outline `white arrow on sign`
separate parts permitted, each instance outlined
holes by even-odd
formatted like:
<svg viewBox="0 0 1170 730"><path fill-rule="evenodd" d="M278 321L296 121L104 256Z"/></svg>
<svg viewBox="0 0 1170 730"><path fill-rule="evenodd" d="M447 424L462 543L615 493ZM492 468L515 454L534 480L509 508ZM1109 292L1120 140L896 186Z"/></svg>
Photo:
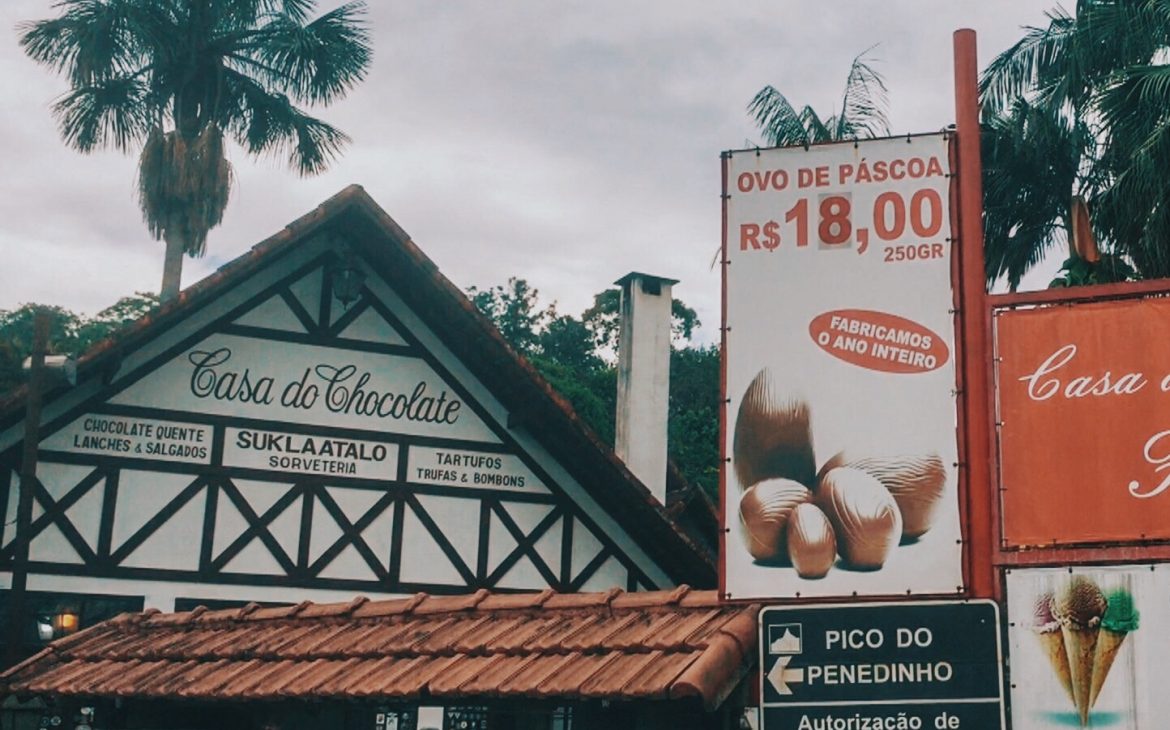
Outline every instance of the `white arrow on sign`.
<svg viewBox="0 0 1170 730"><path fill-rule="evenodd" d="M784 656L779 658L767 675L768 679L779 694L792 696L793 692L788 683L802 683L804 679L804 668L789 668L788 665L794 657Z"/></svg>

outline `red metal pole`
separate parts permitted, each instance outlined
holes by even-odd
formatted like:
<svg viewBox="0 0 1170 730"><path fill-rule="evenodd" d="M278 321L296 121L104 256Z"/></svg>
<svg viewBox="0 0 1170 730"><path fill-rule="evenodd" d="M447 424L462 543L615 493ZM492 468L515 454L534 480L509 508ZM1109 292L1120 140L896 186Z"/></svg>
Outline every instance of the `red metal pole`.
<svg viewBox="0 0 1170 730"><path fill-rule="evenodd" d="M726 438L729 418L727 392L727 282L728 253L727 245L728 201L728 180L730 161L730 152L726 152L721 155L721 202L722 232L720 256L721 272L721 303L720 356L720 397L719 444L719 521L720 528L718 550L718 567L717 590L721 599L728 599L726 581L727 549L727 491L728 455L726 451Z"/></svg>
<svg viewBox="0 0 1170 730"><path fill-rule="evenodd" d="M992 456L989 382L992 365L984 267L978 77L975 31L963 28L953 34L958 165L961 312L960 318L963 347L963 387L966 447L967 549L968 589L973 597L995 598L997 593L993 559L994 543L993 504L996 494L992 478L991 462Z"/></svg>

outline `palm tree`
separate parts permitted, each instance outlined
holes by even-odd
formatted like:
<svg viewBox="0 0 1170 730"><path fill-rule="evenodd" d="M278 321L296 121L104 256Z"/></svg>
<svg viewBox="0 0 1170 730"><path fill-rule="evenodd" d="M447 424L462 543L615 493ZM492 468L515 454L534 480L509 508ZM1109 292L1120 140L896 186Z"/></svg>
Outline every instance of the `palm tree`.
<svg viewBox="0 0 1170 730"><path fill-rule="evenodd" d="M798 111L782 93L769 84L757 93L747 107L768 143L775 146L808 145L815 143L887 136L889 132L887 113L887 90L883 78L870 64L865 57L872 48L856 57L851 64L840 108L836 114L823 120L808 104Z"/></svg>
<svg viewBox="0 0 1170 730"><path fill-rule="evenodd" d="M1048 26L1027 28L1022 39L987 65L980 82L984 124L985 217L988 282L1004 276L1014 289L1022 272L1042 259L1048 250L1067 242L1071 252L1066 267L1078 259L1071 245L1074 200L1085 200L1091 213L1091 228L1106 251L1098 267L1115 267L1115 273L1101 272L1100 280L1128 270L1127 257L1143 277L1170 275L1170 212L1161 203L1170 200L1170 184L1161 172L1170 162L1170 69L1160 63L1170 45L1170 6L1163 0L1078 0L1075 16L1058 9L1048 12Z"/></svg>
<svg viewBox="0 0 1170 730"><path fill-rule="evenodd" d="M302 175L321 173L349 139L343 132L306 112L300 105L327 104L344 96L364 75L372 57L362 0L352 1L311 20L317 0L59 0L60 16L20 25L20 44L32 59L67 77L72 88L52 105L64 142L84 153L107 146L125 152L141 145L138 176L139 204L150 233L167 244L161 298L171 300L179 290L183 254L203 255L209 230L220 223L230 194L232 172L224 150L229 136L250 155L281 154Z"/></svg>
<svg viewBox="0 0 1170 730"><path fill-rule="evenodd" d="M1083 154L1091 142L1091 134L1083 123L1068 124L1022 98L1018 98L1007 110L985 117L982 138L982 152L984 173L984 223L986 246L986 271L989 282L1005 278L1011 290L1015 292L1024 273L1044 259L1052 249L1068 242L1072 224L1072 202L1075 195L1090 195L1088 181L1082 177Z"/></svg>

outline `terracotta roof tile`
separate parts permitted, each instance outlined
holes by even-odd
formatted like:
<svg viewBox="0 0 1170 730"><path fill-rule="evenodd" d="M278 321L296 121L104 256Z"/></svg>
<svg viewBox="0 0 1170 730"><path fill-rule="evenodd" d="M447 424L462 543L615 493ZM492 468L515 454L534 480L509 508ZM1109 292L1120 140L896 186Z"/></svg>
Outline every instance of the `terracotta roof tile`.
<svg viewBox="0 0 1170 730"><path fill-rule="evenodd" d="M403 699L431 696L474 700L495 697L635 699L698 696L711 708L721 702L746 673L754 657L758 606L722 605L710 594L683 589L636 595L614 592L560 596L551 592L512 595L420 596L391 601L364 601L270 609L256 607L115 619L53 644L40 654L0 675L0 686L10 693L96 697L128 697L227 700L356 698Z"/></svg>
<svg viewBox="0 0 1170 730"><path fill-rule="evenodd" d="M436 631L426 638L415 644L413 649L419 653L444 655L458 653L467 653L468 649L475 649L479 643L476 639L479 632L497 619L489 613L475 613L473 617L457 619L444 626L442 630ZM458 648L463 643L469 647L460 652Z"/></svg>
<svg viewBox="0 0 1170 730"><path fill-rule="evenodd" d="M369 602L368 598L364 596L358 596L348 603L341 603L318 605L309 605L302 611L297 614L298 618L316 618L336 616L346 616L351 614L363 605Z"/></svg>
<svg viewBox="0 0 1170 730"><path fill-rule="evenodd" d="M462 685L461 690L464 694L472 696L482 696L503 695L502 687L510 680L535 663L543 661L544 657L537 655L508 655L494 657L492 662L476 676L466 683Z"/></svg>
<svg viewBox="0 0 1170 730"><path fill-rule="evenodd" d="M575 653L570 655L570 659L559 671L548 676L534 689L537 696L548 698L553 697L581 697L581 687L605 667L620 658L620 654L595 654Z"/></svg>
<svg viewBox="0 0 1170 730"><path fill-rule="evenodd" d="M284 606L261 608L249 615L250 620L267 620L279 618L289 618L295 616L301 611L312 605L311 602L306 601L293 606Z"/></svg>
<svg viewBox="0 0 1170 730"><path fill-rule="evenodd" d="M371 665L371 671L355 676L341 685L345 695L358 698L381 697L407 697L415 695L422 684L409 681L409 678L422 676L426 670L434 671L432 666L436 662L431 657L416 657L406 658L394 657L381 660ZM334 678L333 683L341 682L341 678ZM388 665L383 667L382 663L389 661Z"/></svg>
<svg viewBox="0 0 1170 730"><path fill-rule="evenodd" d="M542 606L548 609L593 608L604 606L608 607L611 602L621 593L620 589L615 588L599 593L570 593L553 595Z"/></svg>
<svg viewBox="0 0 1170 730"><path fill-rule="evenodd" d="M446 614L473 609L490 594L486 589L479 589L473 594L450 596L431 596L420 602L411 613L418 615L441 613Z"/></svg>
<svg viewBox="0 0 1170 730"><path fill-rule="evenodd" d="M544 635L557 625L563 622L564 618L555 611L547 614L526 614L510 621L507 630L490 637L485 638L485 650L495 653L514 653L522 650L536 637Z"/></svg>
<svg viewBox="0 0 1170 730"><path fill-rule="evenodd" d="M616 596L611 603L612 608L642 608L676 604L691 592L691 588L685 584L669 592L658 591L654 592L648 592L626 593Z"/></svg>
<svg viewBox="0 0 1170 730"><path fill-rule="evenodd" d="M605 672L596 674L580 686L580 691L584 696L597 697L625 696L627 687L639 676L643 674L652 663L662 660L664 652L648 652L650 653L620 655L616 661L607 667Z"/></svg>
<svg viewBox="0 0 1170 730"><path fill-rule="evenodd" d="M485 655L479 656L459 655L448 667L444 672L429 683L429 691L436 696L459 696L463 685L471 682L480 674L489 670L494 662L499 661L499 657Z"/></svg>
<svg viewBox="0 0 1170 730"><path fill-rule="evenodd" d="M408 598L374 601L364 604L355 610L352 616L358 618L389 616L410 613L429 596L424 593L420 593Z"/></svg>
<svg viewBox="0 0 1170 730"><path fill-rule="evenodd" d="M660 658L650 663L648 667L622 689L627 696L639 698L652 697L665 698L677 677L681 674L701 655L700 651L686 653L671 653L669 662L664 658Z"/></svg>
<svg viewBox="0 0 1170 730"><path fill-rule="evenodd" d="M508 609L537 608L541 607L557 593L552 589L546 589L538 593L490 594L478 605L478 609L486 611Z"/></svg>
<svg viewBox="0 0 1170 730"><path fill-rule="evenodd" d="M568 667L575 659L577 655L573 654L554 654L550 655L538 655L536 659L520 668L514 675L499 683L497 692L503 696L538 696L537 689L540 685L551 677L566 672Z"/></svg>

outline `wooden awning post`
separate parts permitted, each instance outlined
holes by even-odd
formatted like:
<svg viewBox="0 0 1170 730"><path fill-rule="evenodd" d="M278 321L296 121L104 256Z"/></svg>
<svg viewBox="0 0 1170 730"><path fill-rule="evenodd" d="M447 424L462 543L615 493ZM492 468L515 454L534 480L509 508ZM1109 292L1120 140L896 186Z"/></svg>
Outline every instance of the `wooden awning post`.
<svg viewBox="0 0 1170 730"><path fill-rule="evenodd" d="M45 308L37 307L34 317L34 331L25 415L15 531L11 585L8 600L8 620L5 664L9 667L22 659L23 629L25 622L25 596L27 583L29 550L28 532L32 509L32 491L36 478L45 358L48 344L49 316Z"/></svg>

